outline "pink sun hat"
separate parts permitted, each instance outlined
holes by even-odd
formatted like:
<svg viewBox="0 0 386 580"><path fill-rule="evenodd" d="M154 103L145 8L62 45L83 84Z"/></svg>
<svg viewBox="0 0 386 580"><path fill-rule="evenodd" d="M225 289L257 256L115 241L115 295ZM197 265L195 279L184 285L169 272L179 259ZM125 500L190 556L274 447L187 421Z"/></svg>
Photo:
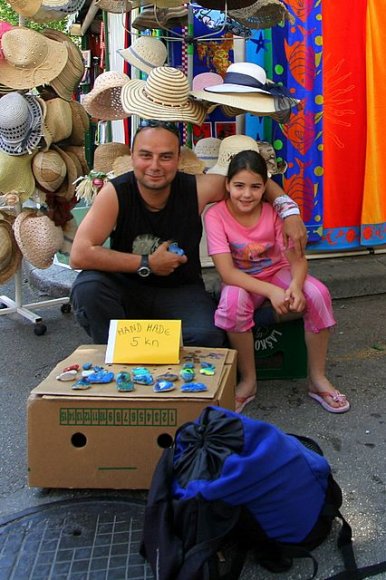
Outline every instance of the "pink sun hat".
<svg viewBox="0 0 386 580"><path fill-rule="evenodd" d="M223 83L223 78L219 74L212 72L205 72L197 75L193 78L192 85L192 90L204 90L205 88Z"/></svg>

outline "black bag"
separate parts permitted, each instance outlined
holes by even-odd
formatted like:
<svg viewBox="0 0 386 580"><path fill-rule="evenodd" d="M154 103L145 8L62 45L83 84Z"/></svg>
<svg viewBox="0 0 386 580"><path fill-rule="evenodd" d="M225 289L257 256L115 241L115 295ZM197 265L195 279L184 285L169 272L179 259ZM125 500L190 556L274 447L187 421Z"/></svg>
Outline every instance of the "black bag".
<svg viewBox="0 0 386 580"><path fill-rule="evenodd" d="M269 538L255 514L245 505L235 505L220 499L209 500L200 493L184 498L181 493L181 482L185 485L197 481L200 488L205 491L205 481L219 483L218 478L229 476L229 461L226 476L222 474L227 458L242 453L247 446L248 429L254 428L252 420L221 408L207 407L196 422L184 424L177 432L173 447L165 449L154 473L146 508L141 553L149 562L157 580L236 580L240 575L248 550L253 550L260 564L271 571L282 572L291 569L293 557L309 557L313 563L313 579L317 573L317 563L310 551L321 544L328 535L335 517L343 522L338 541L345 565L345 571L327 580L359 580L386 570L386 562L358 570L355 560L351 539L351 528L339 511L342 503L342 492L330 473L323 506L316 518L311 530L300 542L288 543ZM294 437L301 442L300 450L306 448L319 455L323 455L319 446L310 438L285 434L273 426L256 421L263 428L271 429L273 438L292 438L287 442L291 446Z"/></svg>

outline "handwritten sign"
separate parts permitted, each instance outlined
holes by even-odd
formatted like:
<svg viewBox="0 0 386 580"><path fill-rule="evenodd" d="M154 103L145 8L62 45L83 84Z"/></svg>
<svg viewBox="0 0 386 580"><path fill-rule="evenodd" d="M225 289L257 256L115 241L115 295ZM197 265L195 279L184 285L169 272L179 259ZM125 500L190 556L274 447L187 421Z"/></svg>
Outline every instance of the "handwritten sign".
<svg viewBox="0 0 386 580"><path fill-rule="evenodd" d="M111 320L110 324L108 341L106 353L105 363L137 364L175 364L179 363L179 352L181 344L181 320Z"/></svg>

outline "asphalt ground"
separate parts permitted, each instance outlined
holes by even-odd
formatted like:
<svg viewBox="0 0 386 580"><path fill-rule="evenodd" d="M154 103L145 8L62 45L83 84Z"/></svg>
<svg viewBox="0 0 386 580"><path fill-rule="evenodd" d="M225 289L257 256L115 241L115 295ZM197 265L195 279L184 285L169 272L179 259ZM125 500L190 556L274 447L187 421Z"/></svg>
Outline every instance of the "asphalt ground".
<svg viewBox="0 0 386 580"><path fill-rule="evenodd" d="M365 566L386 559L386 351L386 293L371 294L375 287L374 281L364 295L344 298L334 298L334 309L338 325L331 338L328 360L328 374L333 383L348 396L353 408L344 415L329 414L306 395L307 380L265 381L259 383L259 395L246 409L245 413L251 417L273 423L285 431L313 437L321 446L343 491L344 497L342 512L353 528L355 550L359 566ZM78 326L72 313L63 314L58 306L40 310L48 331L42 336L35 336L32 323L15 314L0 317L0 414L2 441L0 453L0 519L48 502L67 499L101 496L101 490L73 490L29 488L27 482L26 404L30 391L42 381L56 364L69 355L81 344L88 344L90 340ZM336 547L337 524L328 540L313 553L320 564L317 578L321 580L342 569L342 561ZM279 578L300 579L308 577L310 569L308 562L297 562L290 572L273 575L256 565L251 557L243 569L242 580ZM25 272L22 291L24 303L48 298L28 285L29 275ZM12 280L0 288L0 295L14 297L14 287ZM144 492L119 492L126 497L145 497ZM104 490L105 497L120 495L112 490ZM360 276L356 267L351 267L352 278ZM377 578L386 578L386 574L380 574ZM368 285L367 277L361 286ZM344 282L350 287L349 278ZM351 283L353 294L355 284ZM326 271L332 273L331 267Z"/></svg>

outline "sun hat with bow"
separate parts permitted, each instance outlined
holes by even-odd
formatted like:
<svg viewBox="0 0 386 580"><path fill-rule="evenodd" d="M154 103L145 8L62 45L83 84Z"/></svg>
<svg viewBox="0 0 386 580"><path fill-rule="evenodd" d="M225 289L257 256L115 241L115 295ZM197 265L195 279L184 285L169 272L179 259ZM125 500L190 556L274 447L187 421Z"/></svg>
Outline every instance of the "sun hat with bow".
<svg viewBox="0 0 386 580"><path fill-rule="evenodd" d="M20 266L22 258L22 255L15 238L11 224L9 220L5 218L5 214L0 213L0 284L2 284L11 278L16 272Z"/></svg>
<svg viewBox="0 0 386 580"><path fill-rule="evenodd" d="M50 82L50 85L59 96L68 101L70 101L84 74L84 63L81 51L69 37L60 31L48 28L48 29L43 30L43 35L52 40L61 43L66 47L68 54L68 59L64 67L57 77L53 78Z"/></svg>
<svg viewBox="0 0 386 580"><path fill-rule="evenodd" d="M23 202L34 194L36 186L34 177L32 171L32 162L34 154L27 154L19 156L11 156L0 150L0 190L3 194L13 192L17 192L18 195L21 202Z"/></svg>
<svg viewBox="0 0 386 580"><path fill-rule="evenodd" d="M153 68L164 65L167 59L167 49L164 43L159 39L149 36L143 35L138 38L126 49L119 49L117 52L121 55L124 60L141 71L149 74Z"/></svg>
<svg viewBox="0 0 386 580"><path fill-rule="evenodd" d="M43 135L43 121L45 113L45 106L43 100L31 95L23 95L14 91L4 95L0 99L0 150L10 155L23 155L31 152L38 148Z"/></svg>
<svg viewBox="0 0 386 580"><path fill-rule="evenodd" d="M18 214L13 225L14 234L18 245L25 259L38 269L46 269L52 265L55 254L63 246L63 229L55 224L47 215L28 210Z"/></svg>
<svg viewBox="0 0 386 580"><path fill-rule="evenodd" d="M209 92L218 93L261 93L271 95L276 93L280 96L287 96L286 89L281 85L276 85L271 81L267 79L266 73L264 68L254 63L246 62L239 62L237 63L232 63L227 69L223 82L216 85L207 86L205 90Z"/></svg>
<svg viewBox="0 0 386 580"><path fill-rule="evenodd" d="M270 28L288 19L292 23L294 23L294 18L287 9L285 5L279 0L255 0L255 2L249 6L241 9L229 10L229 16L244 25L254 29L259 29Z"/></svg>
<svg viewBox="0 0 386 580"><path fill-rule="evenodd" d="M128 115L136 114L145 119L156 119L162 121L171 121L188 122L199 125L203 123L208 109L201 103L189 98L189 82L184 72L172 67L164 66L152 69L146 81L133 80L124 85L122 89L121 98L123 108Z"/></svg>
<svg viewBox="0 0 386 580"><path fill-rule="evenodd" d="M115 71L106 71L98 76L95 81L93 88L84 98L82 103L86 111L93 117L104 120L121 120L128 116L124 110L121 103L121 91L123 86L130 81L130 77L126 74Z"/></svg>
<svg viewBox="0 0 386 580"><path fill-rule="evenodd" d="M30 89L37 86L46 84L58 76L65 66L68 59L68 52L66 47L63 43L54 41L36 31L26 28L18 27L4 33L2 39L2 50L4 58L0 59L0 77L2 84L15 89Z"/></svg>
<svg viewBox="0 0 386 580"><path fill-rule="evenodd" d="M259 149L256 141L251 137L243 135L232 135L221 140L218 158L216 164L206 172L209 173L219 174L225 176L227 175L229 164L233 157L238 153L244 150L253 150L259 153Z"/></svg>
<svg viewBox="0 0 386 580"><path fill-rule="evenodd" d="M205 165L205 168L208 169L212 167L216 164L218 158L221 141L220 139L212 137L207 137L199 140L196 144L194 150L198 158L202 160Z"/></svg>

